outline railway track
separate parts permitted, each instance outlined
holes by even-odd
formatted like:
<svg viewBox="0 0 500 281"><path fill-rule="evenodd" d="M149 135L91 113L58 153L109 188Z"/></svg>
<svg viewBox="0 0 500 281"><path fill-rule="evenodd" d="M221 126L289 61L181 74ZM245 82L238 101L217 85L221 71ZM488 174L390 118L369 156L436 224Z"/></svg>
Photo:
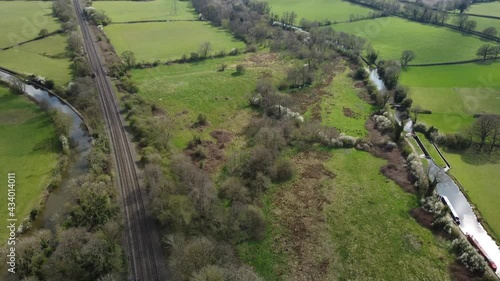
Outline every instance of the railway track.
<svg viewBox="0 0 500 281"><path fill-rule="evenodd" d="M94 40L87 24L83 17L81 5L78 0L72 0L84 41L84 46L93 71L95 75L94 79L99 93L99 98L111 141L117 175L117 183L123 203L123 209L126 222L126 246L129 270L129 280L154 281L167 279L166 264L161 252L160 241L155 225L148 214L147 206L143 192L140 187L131 145L127 137L110 79L107 76Z"/></svg>

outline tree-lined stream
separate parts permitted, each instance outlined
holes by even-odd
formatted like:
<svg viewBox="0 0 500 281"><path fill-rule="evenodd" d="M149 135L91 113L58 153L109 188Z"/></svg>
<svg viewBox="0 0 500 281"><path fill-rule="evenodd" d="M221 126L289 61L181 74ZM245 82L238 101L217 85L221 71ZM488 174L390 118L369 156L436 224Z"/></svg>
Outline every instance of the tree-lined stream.
<svg viewBox="0 0 500 281"><path fill-rule="evenodd" d="M39 103L43 102L47 104L49 109L55 109L70 116L72 121L69 131L69 137L71 146L68 164L66 170L62 175L62 181L60 187L52 192L50 194L44 208L32 225L31 231L42 228L53 229L54 223L52 219L61 209L63 205L68 199L66 188L73 179L88 172L88 162L87 157L90 151L91 145L91 139L80 116L69 106L62 101L57 97L44 90L40 89L25 83L25 93ZM0 69L0 79L9 83L13 75ZM20 187L23 184L19 183ZM24 188L31 188L29 187L21 187ZM17 203L22 205L22 202Z"/></svg>

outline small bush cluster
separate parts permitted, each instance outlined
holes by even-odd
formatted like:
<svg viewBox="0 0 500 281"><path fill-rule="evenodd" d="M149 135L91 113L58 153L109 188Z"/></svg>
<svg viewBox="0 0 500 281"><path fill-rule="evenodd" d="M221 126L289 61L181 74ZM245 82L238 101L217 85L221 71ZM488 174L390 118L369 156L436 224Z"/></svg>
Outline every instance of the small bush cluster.
<svg viewBox="0 0 500 281"><path fill-rule="evenodd" d="M390 119L385 115L375 115L371 118L375 121L375 126L379 131L384 132L391 132L393 129L394 128L393 121Z"/></svg>
<svg viewBox="0 0 500 281"><path fill-rule="evenodd" d="M486 264L483 258L465 239L461 238L457 238L453 240L451 245L453 251L456 255L459 262L461 263L471 271L475 273L484 274L486 268Z"/></svg>
<svg viewBox="0 0 500 281"><path fill-rule="evenodd" d="M415 185L422 194L427 190L429 186L429 182L428 177L424 169L423 165L419 156L413 153L412 153L407 157L406 161L408 165L412 179Z"/></svg>

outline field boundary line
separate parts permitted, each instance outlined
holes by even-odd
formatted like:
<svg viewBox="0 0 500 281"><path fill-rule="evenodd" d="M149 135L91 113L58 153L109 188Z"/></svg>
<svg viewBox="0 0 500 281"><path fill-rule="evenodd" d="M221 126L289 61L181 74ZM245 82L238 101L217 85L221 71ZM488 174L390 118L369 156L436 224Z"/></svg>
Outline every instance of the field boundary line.
<svg viewBox="0 0 500 281"><path fill-rule="evenodd" d="M128 21L114 22L110 23L110 25L117 24L129 24L146 23L165 22L199 22L197 21L203 22L203 21L192 19L187 19L185 20L146 20Z"/></svg>
<svg viewBox="0 0 500 281"><path fill-rule="evenodd" d="M63 33L63 30L59 29L57 30L52 32L43 37L41 36L36 37L36 38L21 42L7 47L1 48L0 49L1 51L6 50L19 46L36 41L41 40L54 35Z"/></svg>

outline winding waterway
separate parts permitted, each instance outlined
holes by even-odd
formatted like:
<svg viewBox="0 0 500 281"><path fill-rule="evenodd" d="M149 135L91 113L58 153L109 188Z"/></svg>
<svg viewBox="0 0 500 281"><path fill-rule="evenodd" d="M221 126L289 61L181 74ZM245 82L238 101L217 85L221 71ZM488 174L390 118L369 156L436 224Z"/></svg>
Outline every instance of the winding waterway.
<svg viewBox="0 0 500 281"><path fill-rule="evenodd" d="M31 231L42 228L54 229L54 223L53 218L61 209L63 205L68 199L66 188L73 179L88 172L88 163L87 156L89 155L91 146L91 139L87 131L84 123L81 117L69 106L62 101L57 97L42 89L37 88L29 84L25 84L25 91L28 95L39 103L44 101L50 109L55 109L66 114L71 117L72 123L69 130L69 137L71 146L68 164L66 170L62 175L62 180L59 188L51 192L43 210L32 224ZM4 81L9 82L13 75L0 69L0 79Z"/></svg>
<svg viewBox="0 0 500 281"><path fill-rule="evenodd" d="M500 248L479 222L470 204L467 199L453 179L449 175L444 168L437 166L432 159L427 159L430 163L431 174L438 175L439 179L436 189L437 193L442 196L447 196L452 206L455 210L459 217L461 222L459 226L460 230L465 234L471 235L475 238L491 260L499 267L500 267ZM376 86L379 91L386 89L384 84L378 75L377 71L375 69L370 71L370 79ZM405 124L405 131L410 132L412 131L412 125L411 121ZM500 278L500 268L495 272Z"/></svg>

